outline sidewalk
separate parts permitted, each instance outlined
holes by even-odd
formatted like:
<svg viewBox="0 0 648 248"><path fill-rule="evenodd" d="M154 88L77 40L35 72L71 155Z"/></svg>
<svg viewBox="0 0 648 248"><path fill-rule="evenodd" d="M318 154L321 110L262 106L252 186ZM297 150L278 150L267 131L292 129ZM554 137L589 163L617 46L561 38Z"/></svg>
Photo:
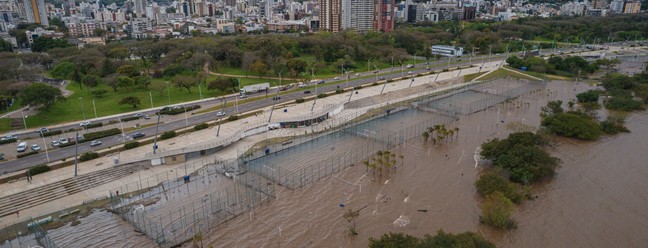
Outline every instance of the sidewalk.
<svg viewBox="0 0 648 248"><path fill-rule="evenodd" d="M351 100L367 99L370 104L366 106L346 110L315 126L290 129L278 129L244 138L216 153L199 159L185 162L187 164L212 160L225 160L238 158L239 148L248 147L267 138L290 136L316 131L332 125L338 125L373 107L383 105L388 102L395 102L425 94L450 86L447 80L478 72L478 67L423 76L415 78L411 88L407 89L412 79L408 79L387 83L384 90L386 94L380 95L383 84L358 90L358 94L353 94ZM0 218L0 222L9 223L27 219L31 216L36 217L57 210L82 204L85 201L108 195L109 191L126 184L132 184L149 177L178 168L185 164L155 166L150 169L143 170L107 184L99 185L92 189L56 200L22 211L20 217L13 215ZM222 124L219 137L215 137L218 126L194 132L167 140L158 141L159 151L191 146L197 144L215 142L225 139L239 131L241 127L249 123L262 122L268 122L270 107L265 107L262 114ZM0 184L0 197L6 196L68 178L73 176L74 166L70 166L32 177L32 183L23 180L12 183ZM141 147L106 156L79 164L79 175L108 168L113 166L115 157L125 160L134 159L152 151L151 144ZM272 119L281 119L310 114L313 100L298 104L288 104L274 111ZM326 107L347 102L350 92L331 96L317 100L314 111L320 110ZM485 63L483 71L498 69L497 64L503 61Z"/></svg>

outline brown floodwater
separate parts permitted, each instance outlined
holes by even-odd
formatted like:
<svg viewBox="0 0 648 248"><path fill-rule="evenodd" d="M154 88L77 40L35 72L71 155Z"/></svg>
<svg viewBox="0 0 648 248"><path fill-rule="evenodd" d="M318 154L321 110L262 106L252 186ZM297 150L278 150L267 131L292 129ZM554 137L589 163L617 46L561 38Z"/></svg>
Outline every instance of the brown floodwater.
<svg viewBox="0 0 648 248"><path fill-rule="evenodd" d="M512 122L538 126L540 108L549 100L561 99L566 102L579 92L589 89L589 85L566 82L551 82L545 91L525 95L517 100L462 118L448 126L460 128L459 135L447 143L435 145L418 140L413 140L391 151L405 156L404 165L399 161L397 169L383 175L375 174L362 166L351 167L340 173L297 190L277 189L277 199L258 209L252 214L239 217L212 231L205 240L215 246L228 247L366 247L369 237L377 237L387 232L403 232L418 236L433 234L439 229L451 232L475 231L502 247L641 247L648 244L648 203L647 178L648 113L632 113L626 122L632 133L606 137L594 142L580 142L569 139L557 139L551 153L564 161L554 178L535 187L533 192L538 198L519 205L515 217L519 227L511 231L499 231L479 224L480 211L474 182L483 166L476 166L475 151L481 142L494 137L504 138L511 131L505 127ZM349 209L362 209L355 225L359 234L353 237L347 235L348 222L341 216Z"/></svg>

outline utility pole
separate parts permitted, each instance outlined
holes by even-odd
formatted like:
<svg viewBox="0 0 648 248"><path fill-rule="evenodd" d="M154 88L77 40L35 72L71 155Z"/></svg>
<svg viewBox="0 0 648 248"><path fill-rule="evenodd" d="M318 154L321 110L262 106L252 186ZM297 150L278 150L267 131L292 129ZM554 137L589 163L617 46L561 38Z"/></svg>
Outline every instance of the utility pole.
<svg viewBox="0 0 648 248"><path fill-rule="evenodd" d="M151 108L154 108L153 102L152 95L151 91L149 91L150 102L151 104Z"/></svg>
<svg viewBox="0 0 648 248"><path fill-rule="evenodd" d="M170 105L171 105L170 96L170 85L169 81L166 81L167 87L168 103Z"/></svg>
<svg viewBox="0 0 648 248"><path fill-rule="evenodd" d="M41 137L45 148L47 161L49 164L50 160L48 152L47 143L45 141L43 133L43 129L39 130L40 131L40 135Z"/></svg>
<svg viewBox="0 0 648 248"><path fill-rule="evenodd" d="M225 113L224 110L226 103L226 99L223 98L225 97L221 98L222 103L223 102L222 106L222 110L220 111L224 114ZM220 130L222 122L222 115L219 120L219 126L218 124L217 135L216 135L218 138Z"/></svg>
<svg viewBox="0 0 648 248"><path fill-rule="evenodd" d="M156 126L154 138L153 153L154 154L155 154L157 149L158 149L157 142L157 137L159 128L159 124L162 113L158 113L158 116Z"/></svg>
<svg viewBox="0 0 648 248"><path fill-rule="evenodd" d="M78 141L79 139L78 132L79 131L75 132L75 150L74 173L75 178L78 174Z"/></svg>
<svg viewBox="0 0 648 248"><path fill-rule="evenodd" d="M93 98L92 102L94 111L95 118L98 118L96 108L95 101Z"/></svg>

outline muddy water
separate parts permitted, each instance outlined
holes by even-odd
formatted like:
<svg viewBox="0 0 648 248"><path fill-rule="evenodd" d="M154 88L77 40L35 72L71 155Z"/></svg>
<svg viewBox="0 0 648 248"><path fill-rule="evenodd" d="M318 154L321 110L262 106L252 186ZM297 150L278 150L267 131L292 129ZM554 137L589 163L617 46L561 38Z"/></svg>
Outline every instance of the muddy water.
<svg viewBox="0 0 648 248"><path fill-rule="evenodd" d="M133 227L128 223L124 221L118 216L105 211L96 211L84 218L80 218L80 224L76 226L70 226L70 223L64 227L55 230L47 231L50 237L58 247L103 247L107 248L120 247L143 247L141 248L157 247L157 245L143 234L135 232Z"/></svg>
<svg viewBox="0 0 648 248"><path fill-rule="evenodd" d="M564 139L559 141L552 154L562 159L564 163L553 180L547 182L537 189L538 200L529 202L523 205L516 217L519 223L519 229L507 235L500 243L505 247L522 247L530 244L534 247L646 247L648 243L648 186L648 152L648 112L630 114L626 125L633 133L608 137L596 142L576 142Z"/></svg>
<svg viewBox="0 0 648 248"><path fill-rule="evenodd" d="M634 133L604 138L597 142L586 143L569 140L558 140L558 147L551 152L565 161L555 178L534 189L538 199L520 205L516 217L520 229L508 232L495 231L478 223L479 209L473 184L481 168L475 166L474 153L478 145L489 138L506 136L510 131L505 126L512 121L537 126L540 120L538 115L540 108L549 100L563 99L566 103L576 93L589 89L588 85L554 82L543 92L524 96L515 102L501 105L463 118L450 126L460 128L459 136L446 143L434 146L416 139L392 151L405 156L404 163L399 162L396 172L375 174L362 166L351 167L337 175L296 190L278 189L278 199L245 218L238 218L216 229L208 237L213 245L227 247L365 247L369 237L377 237L386 232L403 232L419 236L441 229L452 232L476 231L503 247L611 247L615 244L625 247L640 247L648 243L648 211L648 197L645 190L648 181L641 179L648 176L648 154L640 152L647 147L648 113L634 114L628 120L628 126ZM359 236L349 237L346 233L348 223L341 217L348 208L362 209L356 223Z"/></svg>

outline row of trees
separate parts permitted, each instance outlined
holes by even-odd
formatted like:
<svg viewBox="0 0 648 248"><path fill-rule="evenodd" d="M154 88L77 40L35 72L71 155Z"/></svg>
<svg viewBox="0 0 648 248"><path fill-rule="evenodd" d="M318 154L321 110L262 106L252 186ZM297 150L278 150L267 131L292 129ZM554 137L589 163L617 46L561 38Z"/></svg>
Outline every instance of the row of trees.
<svg viewBox="0 0 648 248"><path fill-rule="evenodd" d="M379 151L370 158L362 161L368 171L370 168L375 176L376 172L377 172L382 176L383 169L386 170L387 175L389 175L391 169L397 167L397 162L396 158L398 157L401 161L401 165L404 165L404 156L402 155L396 154L386 150L387 151Z"/></svg>
<svg viewBox="0 0 648 248"><path fill-rule="evenodd" d="M595 72L599 69L599 63L590 63L581 57L577 56L569 56L565 58L557 56L552 56L547 60L536 56L528 55L522 58L515 56L508 57L506 61L510 66L518 69L525 68L530 71L568 76L580 76Z"/></svg>
<svg viewBox="0 0 648 248"><path fill-rule="evenodd" d="M451 141L455 138L455 135L459 136L458 135L459 129L458 127L447 129L444 124L440 125L434 125L433 127L429 127L421 134L426 144L431 137L434 144L440 143L445 140L446 142Z"/></svg>

